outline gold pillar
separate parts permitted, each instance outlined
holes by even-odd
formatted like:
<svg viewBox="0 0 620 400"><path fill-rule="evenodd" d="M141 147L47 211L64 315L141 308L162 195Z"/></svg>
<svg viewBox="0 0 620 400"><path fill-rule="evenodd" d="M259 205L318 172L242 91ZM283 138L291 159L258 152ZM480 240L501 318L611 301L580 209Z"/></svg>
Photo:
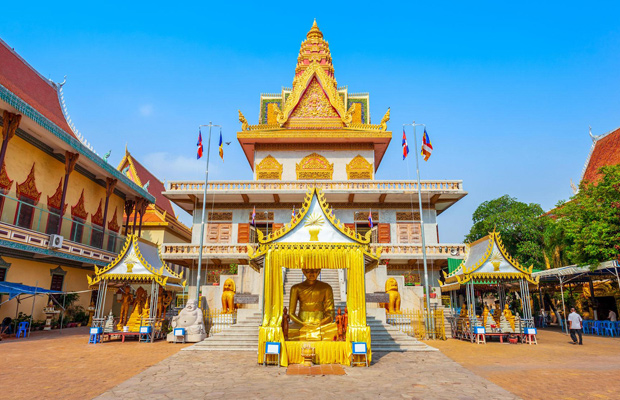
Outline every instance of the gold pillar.
<svg viewBox="0 0 620 400"><path fill-rule="evenodd" d="M65 155L65 173L64 182L61 200L60 207L60 218L57 230L57 234L60 234L63 220L65 205L66 196L70 174L72 173L79 157L79 153L72 153L66 150Z"/></svg>
<svg viewBox="0 0 620 400"><path fill-rule="evenodd" d="M110 177L106 178L106 198L104 210L103 221L103 236L105 236L105 233L107 221L107 216L109 203L109 199L117 183L117 179L109 178Z"/></svg>

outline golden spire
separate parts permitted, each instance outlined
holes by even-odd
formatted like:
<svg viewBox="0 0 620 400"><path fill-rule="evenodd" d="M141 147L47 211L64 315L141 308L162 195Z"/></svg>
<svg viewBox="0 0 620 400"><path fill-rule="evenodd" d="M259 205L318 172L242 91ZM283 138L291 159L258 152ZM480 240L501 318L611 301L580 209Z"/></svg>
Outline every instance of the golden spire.
<svg viewBox="0 0 620 400"><path fill-rule="evenodd" d="M298 63L295 72L296 77L300 76L308 67L312 63L319 63L323 69L330 77L334 78L334 69L332 63L331 54L329 48L328 42L323 39L323 34L318 27L315 19L310 31L306 35L307 39L302 42L298 58Z"/></svg>

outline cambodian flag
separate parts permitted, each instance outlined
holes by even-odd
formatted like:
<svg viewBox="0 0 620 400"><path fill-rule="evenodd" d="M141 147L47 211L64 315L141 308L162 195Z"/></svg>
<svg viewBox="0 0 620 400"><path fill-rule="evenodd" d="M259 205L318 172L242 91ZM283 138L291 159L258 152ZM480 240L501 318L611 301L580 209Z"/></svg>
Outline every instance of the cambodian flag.
<svg viewBox="0 0 620 400"><path fill-rule="evenodd" d="M255 219L256 213L255 206L254 206L252 214L252 225L255 225Z"/></svg>
<svg viewBox="0 0 620 400"><path fill-rule="evenodd" d="M406 136L404 128L403 129L403 137L402 141L403 153L403 160L405 160L409 152Z"/></svg>
<svg viewBox="0 0 620 400"><path fill-rule="evenodd" d="M291 219L292 223L295 223L295 207L294 205L292 212Z"/></svg>
<svg viewBox="0 0 620 400"><path fill-rule="evenodd" d="M203 153L203 149L201 133L200 129L199 128L199 136L197 144L198 149L197 150L197 159L199 159L202 157Z"/></svg>
<svg viewBox="0 0 620 400"><path fill-rule="evenodd" d="M429 137L426 131L426 129L424 129L423 142L422 146L421 153L425 161L428 161L431 155L433 148Z"/></svg>
<svg viewBox="0 0 620 400"><path fill-rule="evenodd" d="M370 209L368 217L369 224L369 227L372 229L373 228L372 213Z"/></svg>

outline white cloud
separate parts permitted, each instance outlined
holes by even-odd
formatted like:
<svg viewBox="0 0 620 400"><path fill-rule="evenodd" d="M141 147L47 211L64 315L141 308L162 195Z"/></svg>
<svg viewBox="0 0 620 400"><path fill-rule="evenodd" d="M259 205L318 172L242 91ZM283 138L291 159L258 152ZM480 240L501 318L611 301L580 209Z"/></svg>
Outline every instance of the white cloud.
<svg viewBox="0 0 620 400"><path fill-rule="evenodd" d="M194 158L181 155L175 155L165 152L157 152L148 154L143 158L145 166L160 180L204 180L205 163L204 158L198 160ZM216 174L220 167L212 162L210 166L210 174Z"/></svg>
<svg viewBox="0 0 620 400"><path fill-rule="evenodd" d="M146 117L151 116L153 113L153 106L150 104L145 104L139 107L139 109L140 115Z"/></svg>

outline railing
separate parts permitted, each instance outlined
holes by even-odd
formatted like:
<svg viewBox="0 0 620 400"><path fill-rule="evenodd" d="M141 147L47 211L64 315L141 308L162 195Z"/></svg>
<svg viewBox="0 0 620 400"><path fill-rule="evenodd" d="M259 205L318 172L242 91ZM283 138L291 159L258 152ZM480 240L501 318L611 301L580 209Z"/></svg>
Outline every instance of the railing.
<svg viewBox="0 0 620 400"><path fill-rule="evenodd" d="M205 320L206 328L208 336L211 336L222 331L226 329L237 322L237 313L225 313L220 309L213 309L205 311Z"/></svg>
<svg viewBox="0 0 620 400"><path fill-rule="evenodd" d="M58 214L38 206L32 205L27 202L0 193L0 205L1 215L0 220L7 224L45 234L56 234L58 229L59 222L62 221L61 229L59 234L67 240L115 253L119 252L126 238L108 230L104 233L101 227L66 217L62 217Z"/></svg>
<svg viewBox="0 0 620 400"><path fill-rule="evenodd" d="M278 190L305 191L312 187L316 186L328 191L341 190L345 191L358 189L379 191L383 192L390 191L406 192L410 191L414 192L418 190L418 183L415 181L408 181L392 180L388 181L368 180L350 180L345 181L233 181L221 181L209 182L206 189L210 192L242 191L245 192L271 190ZM462 191L462 180L437 180L435 181L421 181L421 191ZM202 193L204 189L204 181L172 181L168 183L167 191L188 191Z"/></svg>
<svg viewBox="0 0 620 400"><path fill-rule="evenodd" d="M432 331L427 331L425 324L425 319L426 315L420 310L408 310L403 310L399 313L386 313L387 323L395 327L400 331L410 336L415 337L420 340L432 338ZM431 316L434 320L434 329L435 333L434 338L442 340L446 340L444 317L443 309L437 309L432 311L431 312Z"/></svg>
<svg viewBox="0 0 620 400"><path fill-rule="evenodd" d="M399 255L422 255L422 246L418 244L395 244L373 243L370 246L374 252L380 247L382 248L382 258L393 258ZM234 255L242 258L247 255L247 243L237 243L235 244L205 244L203 247L203 255ZM162 249L162 255L174 258L182 258L186 256L190 258L198 256L200 246L196 244L191 244L176 243L172 244L163 244ZM437 255L458 257L464 255L465 251L465 245L461 244L440 244L436 245L426 245L427 256L433 256ZM250 244L251 246L256 247L256 245Z"/></svg>

